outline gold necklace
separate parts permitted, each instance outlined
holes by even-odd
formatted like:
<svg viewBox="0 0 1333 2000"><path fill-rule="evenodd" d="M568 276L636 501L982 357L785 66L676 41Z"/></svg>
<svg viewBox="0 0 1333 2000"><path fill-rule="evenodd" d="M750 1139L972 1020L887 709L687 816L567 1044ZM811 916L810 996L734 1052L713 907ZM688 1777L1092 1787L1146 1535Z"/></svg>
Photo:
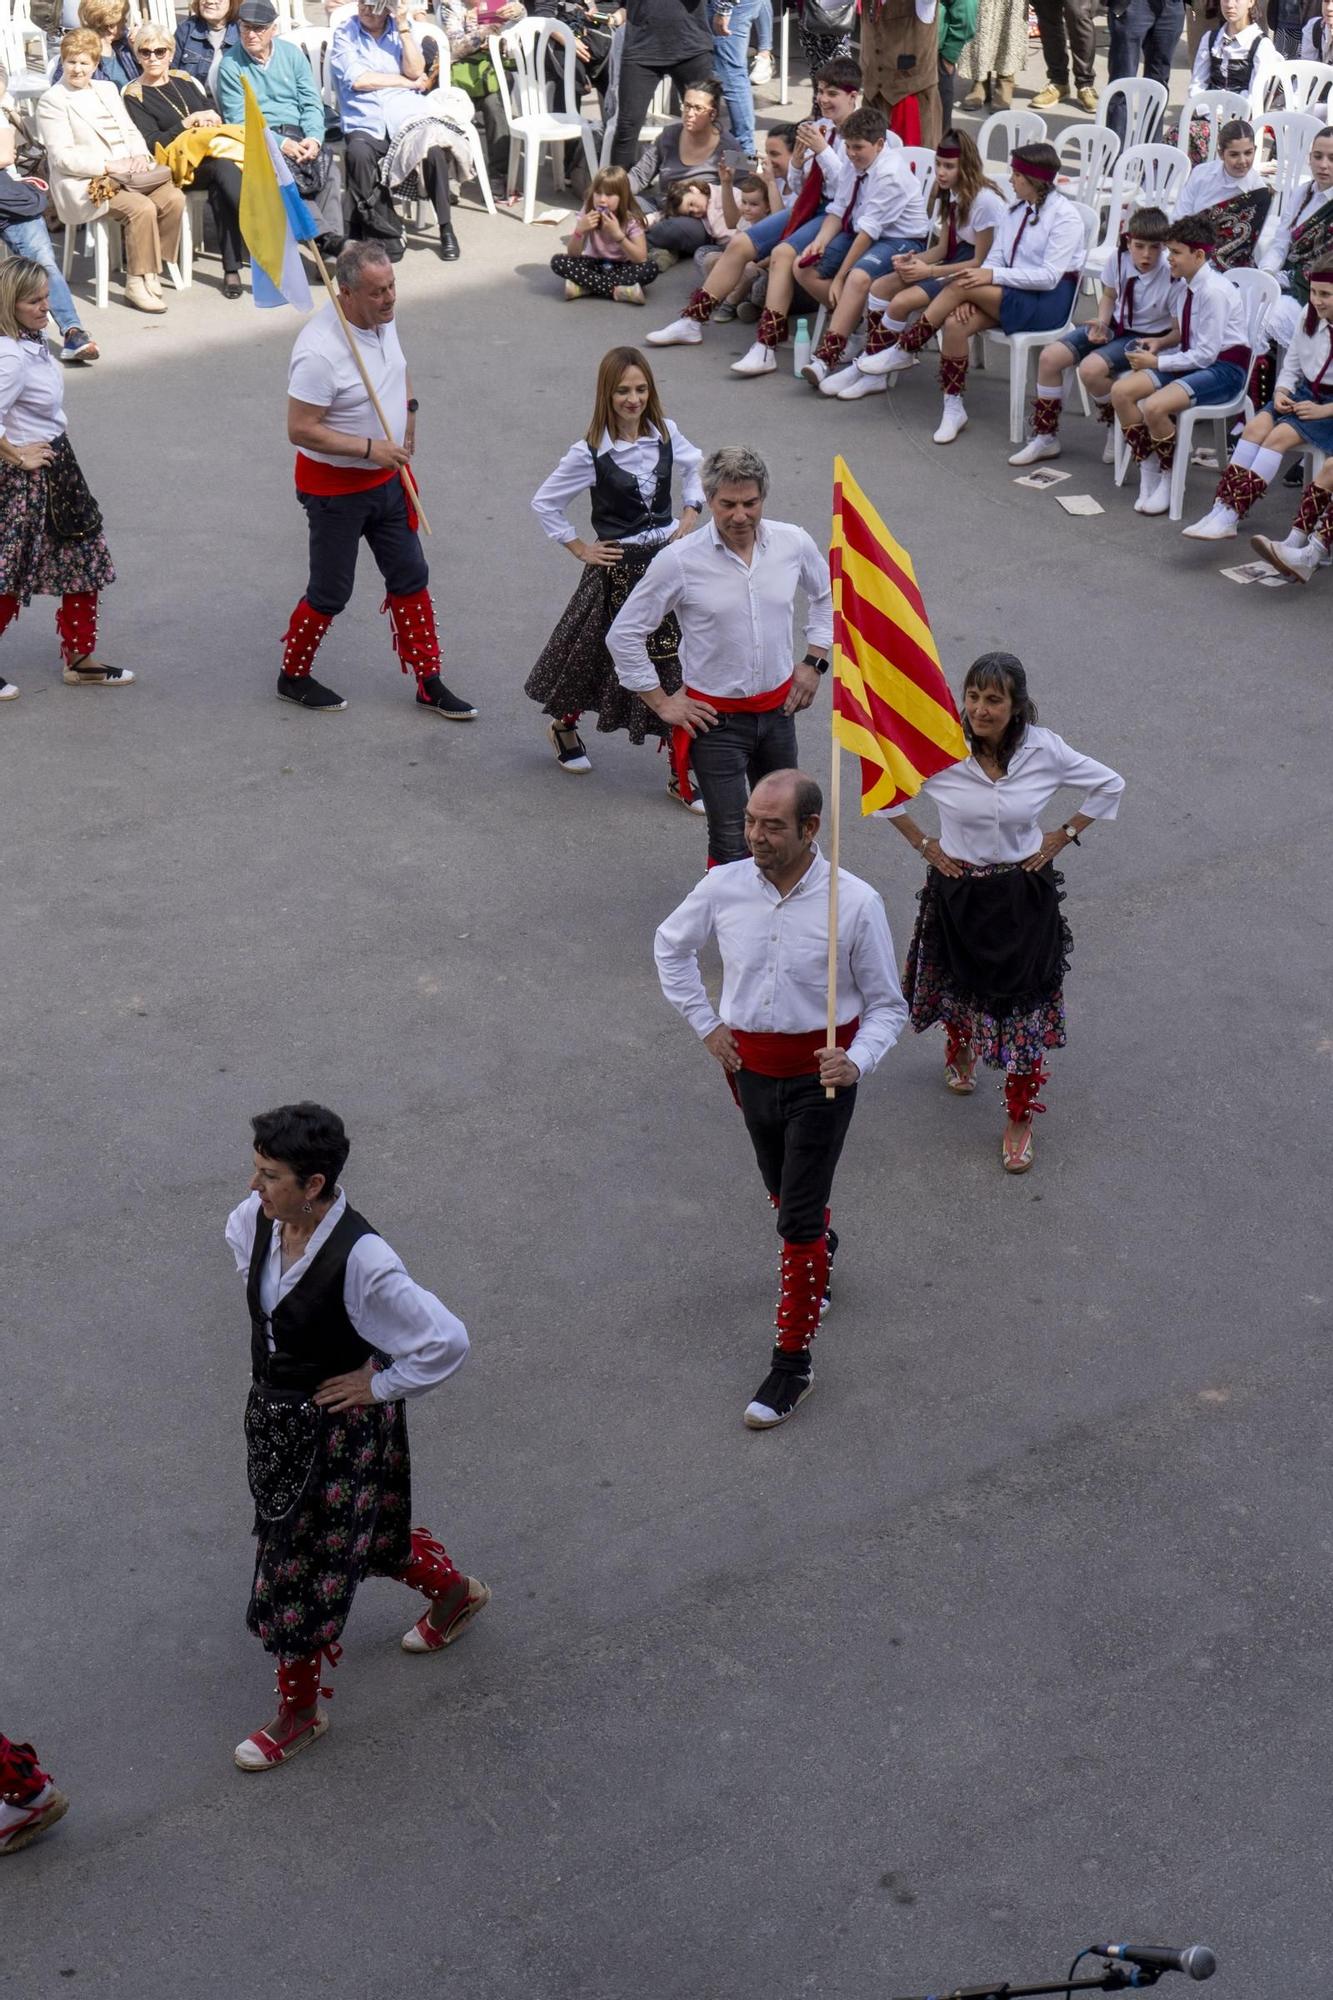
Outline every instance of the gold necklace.
<svg viewBox="0 0 1333 2000"><path fill-rule="evenodd" d="M193 113L188 101L180 102L178 96L173 94L169 73L160 84L147 86L161 91L166 97L170 105L179 112L183 123ZM193 109L202 108L197 106Z"/></svg>

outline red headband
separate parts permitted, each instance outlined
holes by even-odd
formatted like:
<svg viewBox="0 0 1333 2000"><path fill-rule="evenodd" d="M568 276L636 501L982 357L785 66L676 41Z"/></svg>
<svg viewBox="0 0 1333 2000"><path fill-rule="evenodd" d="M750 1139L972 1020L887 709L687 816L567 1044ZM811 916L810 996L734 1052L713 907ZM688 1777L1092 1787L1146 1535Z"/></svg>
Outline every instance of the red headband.
<svg viewBox="0 0 1333 2000"><path fill-rule="evenodd" d="M1333 267L1311 271L1308 275L1307 284L1319 283L1333 285Z"/></svg>
<svg viewBox="0 0 1333 2000"><path fill-rule="evenodd" d="M952 145L942 142L936 149L936 157L940 159L956 159L961 157L961 147L957 145Z"/></svg>
<svg viewBox="0 0 1333 2000"><path fill-rule="evenodd" d="M1054 183L1057 177L1058 169L1041 163L1031 163L1024 160L1018 153L1013 153L1010 162L1011 170L1034 182L1048 184Z"/></svg>

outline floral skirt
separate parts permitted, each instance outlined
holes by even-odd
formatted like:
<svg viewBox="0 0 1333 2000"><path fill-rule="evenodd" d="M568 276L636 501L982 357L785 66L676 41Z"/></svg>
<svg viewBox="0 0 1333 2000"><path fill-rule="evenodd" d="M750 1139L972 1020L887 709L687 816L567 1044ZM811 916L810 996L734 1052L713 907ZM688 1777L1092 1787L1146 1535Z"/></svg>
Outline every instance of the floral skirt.
<svg viewBox="0 0 1333 2000"><path fill-rule="evenodd" d="M399 1577L410 1559L411 1478L408 1439L402 1403L375 1403L326 1417L311 1478L296 1509L282 1521L268 1526L256 1519L257 1554L246 1624L268 1652L287 1657L305 1656L339 1638L360 1580L369 1573Z"/></svg>
<svg viewBox="0 0 1333 2000"><path fill-rule="evenodd" d="M967 883L993 882L993 888L970 892L980 917L974 953L953 928L950 911L943 906L956 882L931 868L919 896L919 910L906 961L903 984L912 1027L918 1034L938 1022L950 1023L987 1066L1023 1075L1035 1069L1046 1051L1067 1045L1063 984L1073 938L1061 909L1063 877L1051 867L1030 874L1009 863L980 867L962 863ZM1026 880L1015 883L1004 878L1026 875Z"/></svg>
<svg viewBox="0 0 1333 2000"><path fill-rule="evenodd" d="M639 698L621 685L605 643L606 631L636 584L642 579L656 551L627 546L621 562L612 566L584 565L581 580L525 684L525 693L555 719L567 714L596 712L600 734L625 730L634 744L642 744L648 735L666 739L670 730ZM648 641L647 650L666 692L675 693L682 684L678 657L679 631L674 614L670 614Z"/></svg>
<svg viewBox="0 0 1333 2000"><path fill-rule="evenodd" d="M47 526L46 471L29 472L6 463L0 465L0 595L13 595L26 605L34 595L54 595L100 591L115 582L115 570L102 532L81 541L63 542L52 537Z"/></svg>

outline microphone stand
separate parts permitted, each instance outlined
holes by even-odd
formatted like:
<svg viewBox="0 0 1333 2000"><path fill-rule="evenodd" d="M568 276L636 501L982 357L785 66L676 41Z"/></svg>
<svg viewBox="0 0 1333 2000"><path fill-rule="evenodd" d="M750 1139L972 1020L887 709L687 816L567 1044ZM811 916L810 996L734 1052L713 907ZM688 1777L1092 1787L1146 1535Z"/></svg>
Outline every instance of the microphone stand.
<svg viewBox="0 0 1333 2000"><path fill-rule="evenodd" d="M1016 1986L1006 1981L964 1989L952 1989L947 1993L918 1996L900 1996L898 2000L1032 2000L1033 1996L1062 1995L1091 1990L1114 1991L1132 1987L1139 1988L1155 1985L1161 1974L1157 1969L1135 1967L1111 1966L1099 1977L1060 1981L1054 1984Z"/></svg>

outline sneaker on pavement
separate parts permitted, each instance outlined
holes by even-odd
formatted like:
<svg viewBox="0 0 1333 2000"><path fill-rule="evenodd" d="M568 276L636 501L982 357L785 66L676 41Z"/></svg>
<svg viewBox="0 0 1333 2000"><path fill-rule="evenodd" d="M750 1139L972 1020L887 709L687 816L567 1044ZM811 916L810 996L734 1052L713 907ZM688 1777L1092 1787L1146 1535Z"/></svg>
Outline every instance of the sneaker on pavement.
<svg viewBox="0 0 1333 2000"><path fill-rule="evenodd" d="M844 388L849 387L859 372L857 362L852 362L831 373L826 373L819 385L821 395L832 398L839 396Z"/></svg>
<svg viewBox="0 0 1333 2000"><path fill-rule="evenodd" d="M966 426L969 420L963 398L956 396L946 396L939 426L934 434L934 442L941 445L951 444Z"/></svg>
<svg viewBox="0 0 1333 2000"><path fill-rule="evenodd" d="M20 1851L55 1825L69 1809L69 1800L49 1779L42 1790L25 1805L10 1805L0 1800L0 1857Z"/></svg>
<svg viewBox="0 0 1333 2000"><path fill-rule="evenodd" d="M887 393L889 385L887 377L867 374L858 363L854 368L852 380L837 392L839 400L858 400L868 396Z"/></svg>
<svg viewBox="0 0 1333 2000"><path fill-rule="evenodd" d="M63 337L60 356L63 363L90 362L99 359L99 350L96 343L84 329L76 325L68 329Z"/></svg>
<svg viewBox="0 0 1333 2000"><path fill-rule="evenodd" d="M1321 565L1320 558L1323 553L1320 543L1312 540L1302 549L1292 549L1288 543L1278 543L1265 536L1251 536L1251 545L1260 556L1283 574L1303 584L1308 583Z"/></svg>
<svg viewBox="0 0 1333 2000"><path fill-rule="evenodd" d="M916 353L908 351L896 344L873 355L861 354L856 365L866 374L872 376L882 376L916 366L918 357Z"/></svg>
<svg viewBox="0 0 1333 2000"><path fill-rule="evenodd" d="M800 372L803 380L813 388L820 389L829 375L829 368L827 363L817 356L812 356L811 360L803 366Z"/></svg>
<svg viewBox="0 0 1333 2000"><path fill-rule="evenodd" d="M756 377L777 371L776 350L756 340L739 360L731 365L731 372L744 377Z"/></svg>
<svg viewBox="0 0 1333 2000"><path fill-rule="evenodd" d="M132 685L136 677L132 671L109 665L90 653L74 661L66 662L62 671L62 679L66 685L77 686L120 687Z"/></svg>
<svg viewBox="0 0 1333 2000"><path fill-rule="evenodd" d="M771 1370L744 1411L744 1424L751 1429L769 1429L788 1420L813 1387L812 1363L808 1352L790 1353L776 1347L773 1351Z"/></svg>
<svg viewBox="0 0 1333 2000"><path fill-rule="evenodd" d="M552 720L548 726L548 735L556 754L559 766L562 771L573 774L589 773L592 768L586 749L577 729Z"/></svg>
<svg viewBox="0 0 1333 2000"><path fill-rule="evenodd" d="M700 323L692 319L681 317L661 328L650 332L646 336L646 345L661 346L701 344L704 334Z"/></svg>
<svg viewBox="0 0 1333 2000"><path fill-rule="evenodd" d="M1071 96L1068 85L1058 85L1053 82L1049 83L1034 95L1031 101L1031 108L1039 111L1051 108Z"/></svg>
<svg viewBox="0 0 1333 2000"><path fill-rule="evenodd" d="M564 297L567 302L571 302L587 296L585 288L572 279L566 279L564 285Z"/></svg>
<svg viewBox="0 0 1333 2000"><path fill-rule="evenodd" d="M1187 538L1212 541L1235 538L1238 526L1238 515L1229 507L1215 503L1206 516L1182 530L1182 535Z"/></svg>
<svg viewBox="0 0 1333 2000"><path fill-rule="evenodd" d="M1033 436L1017 451L1010 455L1008 462L1014 466L1027 466L1043 460L1058 458L1062 452L1057 436L1043 434Z"/></svg>
<svg viewBox="0 0 1333 2000"><path fill-rule="evenodd" d="M477 718L478 710L467 699L452 692L437 672L424 678L418 686L416 704L446 719L463 723Z"/></svg>
<svg viewBox="0 0 1333 2000"><path fill-rule="evenodd" d="M1077 101L1081 108L1090 113L1096 113L1099 103L1098 93L1092 86L1080 86L1076 93Z"/></svg>
<svg viewBox="0 0 1333 2000"><path fill-rule="evenodd" d="M346 699L309 676L290 676L280 671L277 681L278 696L313 713L330 714L344 711L347 707Z"/></svg>
<svg viewBox="0 0 1333 2000"><path fill-rule="evenodd" d="M0 676L0 701L18 699L20 691L16 685Z"/></svg>
<svg viewBox="0 0 1333 2000"><path fill-rule="evenodd" d="M636 282L628 285L613 287L613 299L617 302L642 307L647 302L641 284Z"/></svg>
<svg viewBox="0 0 1333 2000"><path fill-rule="evenodd" d="M716 323L730 323L738 318L738 307L725 299L715 307L711 320Z"/></svg>
<svg viewBox="0 0 1333 2000"><path fill-rule="evenodd" d="M1159 516L1168 513L1170 504L1171 473L1154 460L1157 472L1156 483L1152 485L1140 509L1145 515Z"/></svg>
<svg viewBox="0 0 1333 2000"><path fill-rule="evenodd" d="M773 80L774 72L774 63L771 51L764 50L757 53L750 70L750 82L755 85L765 84Z"/></svg>

